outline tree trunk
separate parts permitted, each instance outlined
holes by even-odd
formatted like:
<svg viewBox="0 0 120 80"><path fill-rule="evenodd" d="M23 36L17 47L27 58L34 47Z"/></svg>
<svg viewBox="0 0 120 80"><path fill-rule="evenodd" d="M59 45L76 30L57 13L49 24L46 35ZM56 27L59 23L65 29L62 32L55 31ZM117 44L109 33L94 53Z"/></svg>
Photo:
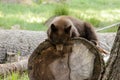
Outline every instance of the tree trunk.
<svg viewBox="0 0 120 80"><path fill-rule="evenodd" d="M101 78L101 80L120 80L120 26L119 26L117 34L112 48L110 58L106 67L106 69L104 73Z"/></svg>
<svg viewBox="0 0 120 80"><path fill-rule="evenodd" d="M34 51L30 57L28 61L28 73L30 80L98 80L100 77L100 75L103 71L104 65L102 57L99 52L95 45L94 45L88 41L84 39L80 38L78 38L71 40L69 44L62 46L64 47L62 52L60 52L56 51L55 45L54 47L49 41L45 41L38 46Z"/></svg>

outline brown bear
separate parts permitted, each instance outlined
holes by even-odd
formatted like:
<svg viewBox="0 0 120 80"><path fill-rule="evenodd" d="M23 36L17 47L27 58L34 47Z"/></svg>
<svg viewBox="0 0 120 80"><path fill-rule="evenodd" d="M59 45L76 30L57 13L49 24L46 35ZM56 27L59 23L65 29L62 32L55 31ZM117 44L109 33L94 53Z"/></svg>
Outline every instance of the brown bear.
<svg viewBox="0 0 120 80"><path fill-rule="evenodd" d="M91 24L80 20L69 16L60 16L53 18L53 21L52 19L47 32L48 38L51 42L52 43L56 45L57 50L62 50L63 46L61 46L67 44L67 41L72 38L77 37L81 37L86 39L92 42L96 45L98 44L98 40L94 29L92 25Z"/></svg>

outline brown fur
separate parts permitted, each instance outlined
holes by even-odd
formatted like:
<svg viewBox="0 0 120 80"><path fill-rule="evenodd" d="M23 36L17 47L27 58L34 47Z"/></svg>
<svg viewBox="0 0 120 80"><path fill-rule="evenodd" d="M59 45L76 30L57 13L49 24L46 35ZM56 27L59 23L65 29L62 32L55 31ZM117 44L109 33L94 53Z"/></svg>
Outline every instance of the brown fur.
<svg viewBox="0 0 120 80"><path fill-rule="evenodd" d="M109 53L105 50L99 47L98 43L98 39L97 38L96 33L92 25L91 24L77 19L69 16L59 16L57 17L56 17L52 19L47 32L48 38L51 42L52 43L56 46L57 50L62 51L63 47L67 42L69 39L76 37L81 37L87 39L89 41L90 41L96 45L98 49L101 53L107 54Z"/></svg>
<svg viewBox="0 0 120 80"><path fill-rule="evenodd" d="M82 37L92 42L97 45L98 40L95 32L92 25L88 23L77 19L69 16L57 16L59 17L55 17L51 23L47 32L49 40L54 44L65 44L67 41L68 40L75 37Z"/></svg>

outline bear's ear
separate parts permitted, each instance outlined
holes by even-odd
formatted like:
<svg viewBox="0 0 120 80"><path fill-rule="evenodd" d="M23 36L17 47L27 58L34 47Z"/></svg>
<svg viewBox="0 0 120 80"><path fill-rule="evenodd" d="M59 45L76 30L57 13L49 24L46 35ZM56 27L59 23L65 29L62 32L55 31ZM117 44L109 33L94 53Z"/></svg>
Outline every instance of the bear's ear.
<svg viewBox="0 0 120 80"><path fill-rule="evenodd" d="M57 32L57 29L54 24L51 24L51 31L55 32L56 30Z"/></svg>
<svg viewBox="0 0 120 80"><path fill-rule="evenodd" d="M69 27L65 28L65 33L68 33L66 34L70 33L71 28L71 24Z"/></svg>

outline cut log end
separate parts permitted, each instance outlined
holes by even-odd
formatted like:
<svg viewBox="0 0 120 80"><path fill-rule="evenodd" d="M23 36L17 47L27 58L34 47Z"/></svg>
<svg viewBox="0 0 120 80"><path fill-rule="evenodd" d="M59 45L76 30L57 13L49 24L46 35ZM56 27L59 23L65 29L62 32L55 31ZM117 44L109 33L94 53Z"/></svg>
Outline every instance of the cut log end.
<svg viewBox="0 0 120 80"><path fill-rule="evenodd" d="M30 57L28 63L28 72L30 80L88 80L86 79L93 80L98 80L104 68L104 64L103 59L97 48L88 41L84 39L80 38L77 38L72 40L73 44L67 45L63 47L62 55L64 55L65 56L60 56L55 54L61 54L61 52L56 52L56 49L47 41L44 42L37 47ZM49 46L50 47L45 47L45 46ZM72 48L72 53L71 51Z"/></svg>

